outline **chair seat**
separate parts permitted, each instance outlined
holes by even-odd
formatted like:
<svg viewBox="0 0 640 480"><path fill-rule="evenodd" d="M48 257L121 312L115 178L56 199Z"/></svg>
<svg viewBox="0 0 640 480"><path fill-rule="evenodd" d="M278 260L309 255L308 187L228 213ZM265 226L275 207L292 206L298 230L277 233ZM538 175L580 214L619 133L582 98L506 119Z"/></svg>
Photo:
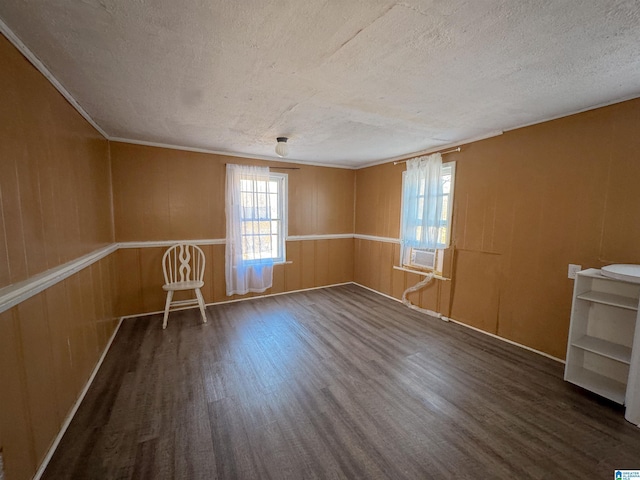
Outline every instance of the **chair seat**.
<svg viewBox="0 0 640 480"><path fill-rule="evenodd" d="M204 281L187 281L183 282L179 282L167 284L163 285L162 287L164 291L170 291L189 290L197 288L202 288L204 285Z"/></svg>

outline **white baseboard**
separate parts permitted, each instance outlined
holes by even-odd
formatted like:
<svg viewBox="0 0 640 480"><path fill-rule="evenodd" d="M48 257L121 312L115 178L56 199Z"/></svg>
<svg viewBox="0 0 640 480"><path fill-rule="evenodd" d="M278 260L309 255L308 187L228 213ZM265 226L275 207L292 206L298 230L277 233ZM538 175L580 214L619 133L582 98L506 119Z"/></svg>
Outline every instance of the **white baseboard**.
<svg viewBox="0 0 640 480"><path fill-rule="evenodd" d="M121 317L100 358L94 368L86 384L68 415L63 423L59 432L49 449L46 455L32 480L40 480L58 446L86 395L110 348L115 337L118 332L124 318Z"/></svg>
<svg viewBox="0 0 640 480"><path fill-rule="evenodd" d="M354 282L342 282L344 283L333 284L288 291L255 296L209 303L206 303L205 306L212 306L247 301L264 298L289 294L293 293L309 291L346 285L356 283ZM159 311L128 315L121 318L125 319L134 318L159 314L164 314L163 310ZM197 305L181 308L177 308L170 311L177 311L198 308Z"/></svg>
<svg viewBox="0 0 640 480"><path fill-rule="evenodd" d="M565 364L565 361L559 358L553 356L547 353L519 343L486 331L482 330L450 317L446 317L442 316L442 318L454 323L473 330L510 344L524 349L540 355L563 364ZM398 302L402 304L401 300L368 287L355 282L351 282L354 284L380 295Z"/></svg>

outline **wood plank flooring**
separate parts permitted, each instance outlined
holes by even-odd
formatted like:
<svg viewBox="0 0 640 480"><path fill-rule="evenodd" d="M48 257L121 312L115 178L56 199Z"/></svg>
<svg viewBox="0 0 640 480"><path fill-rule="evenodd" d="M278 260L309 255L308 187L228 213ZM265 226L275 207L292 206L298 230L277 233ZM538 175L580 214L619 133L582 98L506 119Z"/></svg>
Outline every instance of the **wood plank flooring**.
<svg viewBox="0 0 640 480"><path fill-rule="evenodd" d="M613 469L640 469L640 429L624 421L623 409L564 382L559 363L460 326L432 319L355 285L348 285L207 308L209 322L201 325L197 309L171 313L167 330L161 330L161 315L125 320L94 382L45 473L44 479L414 479L613 478Z"/></svg>

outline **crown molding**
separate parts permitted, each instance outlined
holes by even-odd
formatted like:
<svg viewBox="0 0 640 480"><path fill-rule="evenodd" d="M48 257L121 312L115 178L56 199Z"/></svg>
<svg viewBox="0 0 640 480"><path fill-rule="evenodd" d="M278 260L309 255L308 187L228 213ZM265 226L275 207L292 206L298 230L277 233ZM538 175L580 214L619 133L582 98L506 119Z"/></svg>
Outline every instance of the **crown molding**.
<svg viewBox="0 0 640 480"><path fill-rule="evenodd" d="M346 165L307 161L268 156L264 155L259 155L237 152L225 151L202 148L184 146L147 141L131 139L120 137L110 137L109 141L128 144L154 147L199 153L212 154L223 156L227 156L259 160L282 163L311 166L330 168L348 169L355 170L361 167L355 167Z"/></svg>
<svg viewBox="0 0 640 480"><path fill-rule="evenodd" d="M495 137L507 132L540 124L635 99L640 97L637 93L570 112L564 113L521 125L504 128L504 130L493 131L483 135L411 153L371 162L356 166L336 163L315 162L292 159L287 160L277 157L184 146L109 136L88 113L71 94L57 79L38 57L29 49L0 17L0 31L79 113L93 127L108 141L185 151L260 160L283 163L341 169L356 170L425 155Z"/></svg>

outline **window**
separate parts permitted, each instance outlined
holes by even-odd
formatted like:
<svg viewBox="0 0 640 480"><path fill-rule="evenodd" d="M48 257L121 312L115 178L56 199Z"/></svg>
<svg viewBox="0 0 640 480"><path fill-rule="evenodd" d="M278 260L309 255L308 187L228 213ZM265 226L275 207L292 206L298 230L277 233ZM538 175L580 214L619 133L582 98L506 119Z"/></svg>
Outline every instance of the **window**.
<svg viewBox="0 0 640 480"><path fill-rule="evenodd" d="M437 243L436 248L429 249L419 248L407 245L403 242L401 253L401 265L413 269L432 270L442 274L444 249L448 248L450 242L455 174L455 162L450 162L442 165L441 178L442 192L437 197L440 203L440 211L438 217ZM416 197L412 200L417 202L417 218L420 222L423 218L424 204L427 200L426 191L426 185L422 182L418 188ZM408 239L410 243L419 239L422 233L422 227L417 225L413 234L416 238ZM404 203L405 182L406 170L403 174L403 201ZM405 212L404 206L401 212ZM402 219L403 225L406 219Z"/></svg>
<svg viewBox="0 0 640 480"><path fill-rule="evenodd" d="M242 259L249 262L267 259L271 259L275 262L284 262L286 258L285 245L287 230L286 218L287 178L286 174L269 173L269 181L241 178L240 184L241 200L241 215Z"/></svg>

